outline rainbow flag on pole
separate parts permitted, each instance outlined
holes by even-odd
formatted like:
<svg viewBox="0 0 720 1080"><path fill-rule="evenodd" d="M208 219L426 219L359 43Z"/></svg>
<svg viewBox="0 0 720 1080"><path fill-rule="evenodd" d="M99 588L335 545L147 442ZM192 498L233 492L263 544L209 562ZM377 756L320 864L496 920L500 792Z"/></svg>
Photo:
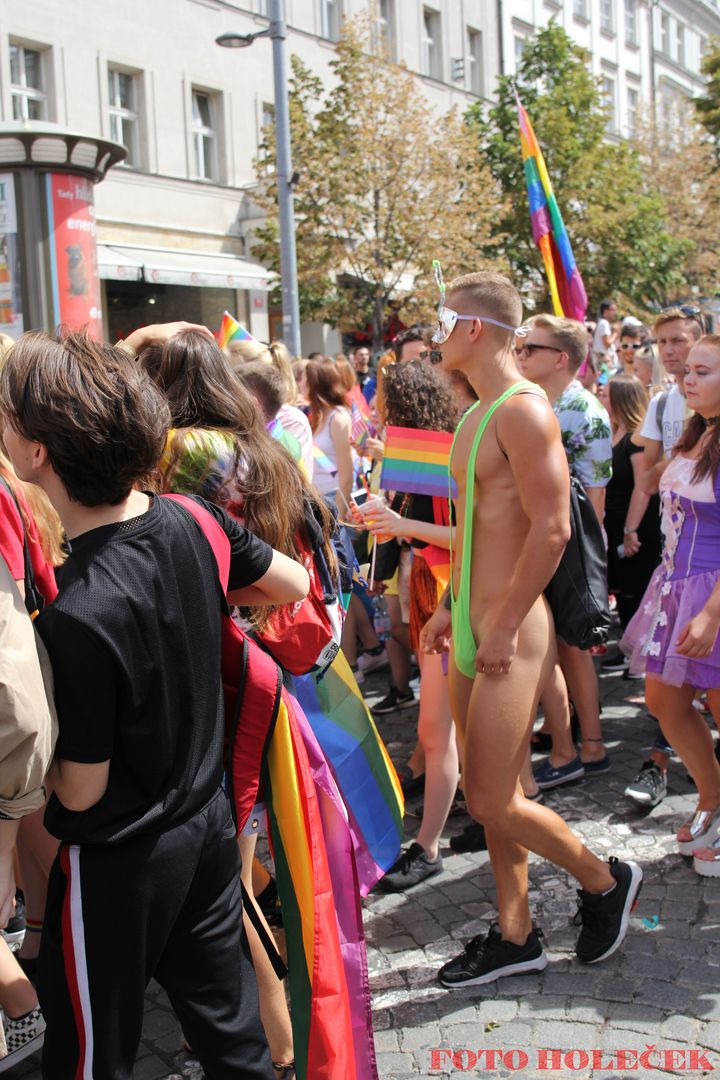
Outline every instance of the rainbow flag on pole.
<svg viewBox="0 0 720 1080"><path fill-rule="evenodd" d="M216 336L217 341L220 347L224 348L233 340L255 340L251 334L235 319L225 310L221 324Z"/></svg>
<svg viewBox="0 0 720 1080"><path fill-rule="evenodd" d="M390 426L386 427L386 439L381 478L381 487L385 490L442 497L447 499L449 488L449 465L453 434L449 433Z"/></svg>
<svg viewBox="0 0 720 1080"><path fill-rule="evenodd" d="M555 315L567 317L583 321L587 308L587 297L582 278L576 264L569 238L552 186L542 153L538 143L529 117L516 93L520 129L521 145L534 240L543 257Z"/></svg>

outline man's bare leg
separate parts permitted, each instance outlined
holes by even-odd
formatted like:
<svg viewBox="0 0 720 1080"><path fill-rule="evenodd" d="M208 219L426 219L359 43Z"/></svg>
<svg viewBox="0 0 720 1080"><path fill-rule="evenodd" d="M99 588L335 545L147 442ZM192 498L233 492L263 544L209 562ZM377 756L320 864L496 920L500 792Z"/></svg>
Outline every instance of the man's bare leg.
<svg viewBox="0 0 720 1080"><path fill-rule="evenodd" d="M485 825L497 888L500 926L503 939L519 944L525 941L531 928L527 894L527 853L529 849L569 871L587 892L600 893L612 888L615 882L606 863L590 853L556 813L525 798L518 782L537 706L540 686L544 685L554 663L554 651L550 648L548 614L541 602L534 607L520 631L518 651L508 675L478 675L473 682L468 702L465 730L465 755L466 798L471 815ZM467 693L458 680L471 681L453 673L453 700L458 706Z"/></svg>

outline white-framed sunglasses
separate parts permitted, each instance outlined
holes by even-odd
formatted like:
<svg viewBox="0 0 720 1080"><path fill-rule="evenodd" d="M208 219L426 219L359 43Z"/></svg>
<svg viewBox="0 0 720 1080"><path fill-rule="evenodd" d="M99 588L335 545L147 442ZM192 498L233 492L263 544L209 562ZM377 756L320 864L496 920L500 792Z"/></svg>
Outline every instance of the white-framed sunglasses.
<svg viewBox="0 0 720 1080"><path fill-rule="evenodd" d="M439 260L433 260L432 265L435 278L440 294L440 301L438 309L438 324L430 342L435 345L440 345L447 341L456 326L457 321L472 321L476 319L505 329L520 337L525 337L529 331L528 326L514 327L484 315L463 315L445 306L446 288Z"/></svg>
<svg viewBox="0 0 720 1080"><path fill-rule="evenodd" d="M457 321L472 321L476 319L505 329L521 337L525 336L529 330L525 327L518 328L484 315L463 315L442 305L438 311L438 325L431 339L432 343L438 345L447 341L454 329Z"/></svg>

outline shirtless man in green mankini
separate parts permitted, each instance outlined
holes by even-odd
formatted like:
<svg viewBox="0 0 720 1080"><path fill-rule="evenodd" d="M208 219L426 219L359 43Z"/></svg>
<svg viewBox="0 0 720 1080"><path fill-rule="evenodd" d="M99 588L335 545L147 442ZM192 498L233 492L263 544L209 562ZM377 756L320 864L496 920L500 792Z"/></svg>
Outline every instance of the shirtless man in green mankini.
<svg viewBox="0 0 720 1080"><path fill-rule="evenodd" d="M452 281L445 299L443 286L434 344L441 351L443 369L463 371L480 399L465 415L456 433L450 465L458 493L455 502L458 544L454 553L449 606L441 604L422 632L421 647L430 652L443 649L451 635L450 700L462 741L465 795L471 815L484 825L497 889L498 923L440 970L440 981L449 987L487 983L505 975L543 970L547 963L538 931L533 928L528 905L528 850L566 868L580 883L581 932L575 948L579 959L590 964L606 958L621 944L642 879L640 867L612 859L607 864L592 854L553 811L524 797L519 781L542 687L555 661L554 635L543 591L557 566L569 536L568 468L557 421L543 394L519 374L511 348L523 313L519 295L508 279L493 273L476 273Z"/></svg>

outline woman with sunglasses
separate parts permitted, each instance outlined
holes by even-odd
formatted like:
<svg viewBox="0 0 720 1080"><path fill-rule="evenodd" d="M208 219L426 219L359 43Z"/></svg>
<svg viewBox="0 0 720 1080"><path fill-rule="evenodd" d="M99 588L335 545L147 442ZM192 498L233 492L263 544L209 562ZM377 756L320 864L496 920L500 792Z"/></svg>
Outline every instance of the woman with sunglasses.
<svg viewBox="0 0 720 1080"><path fill-rule="evenodd" d="M705 721L692 705L696 690L705 690L716 725L720 719L720 442L720 335L708 335L691 349L686 362L684 384L689 404L695 412L669 460L656 468L662 502L664 541L663 558L620 645L630 657L631 669L646 671L646 703L695 781L699 795L696 813L676 834L680 854L694 855L695 871L703 876L720 877L720 767L713 753L713 739Z"/></svg>

